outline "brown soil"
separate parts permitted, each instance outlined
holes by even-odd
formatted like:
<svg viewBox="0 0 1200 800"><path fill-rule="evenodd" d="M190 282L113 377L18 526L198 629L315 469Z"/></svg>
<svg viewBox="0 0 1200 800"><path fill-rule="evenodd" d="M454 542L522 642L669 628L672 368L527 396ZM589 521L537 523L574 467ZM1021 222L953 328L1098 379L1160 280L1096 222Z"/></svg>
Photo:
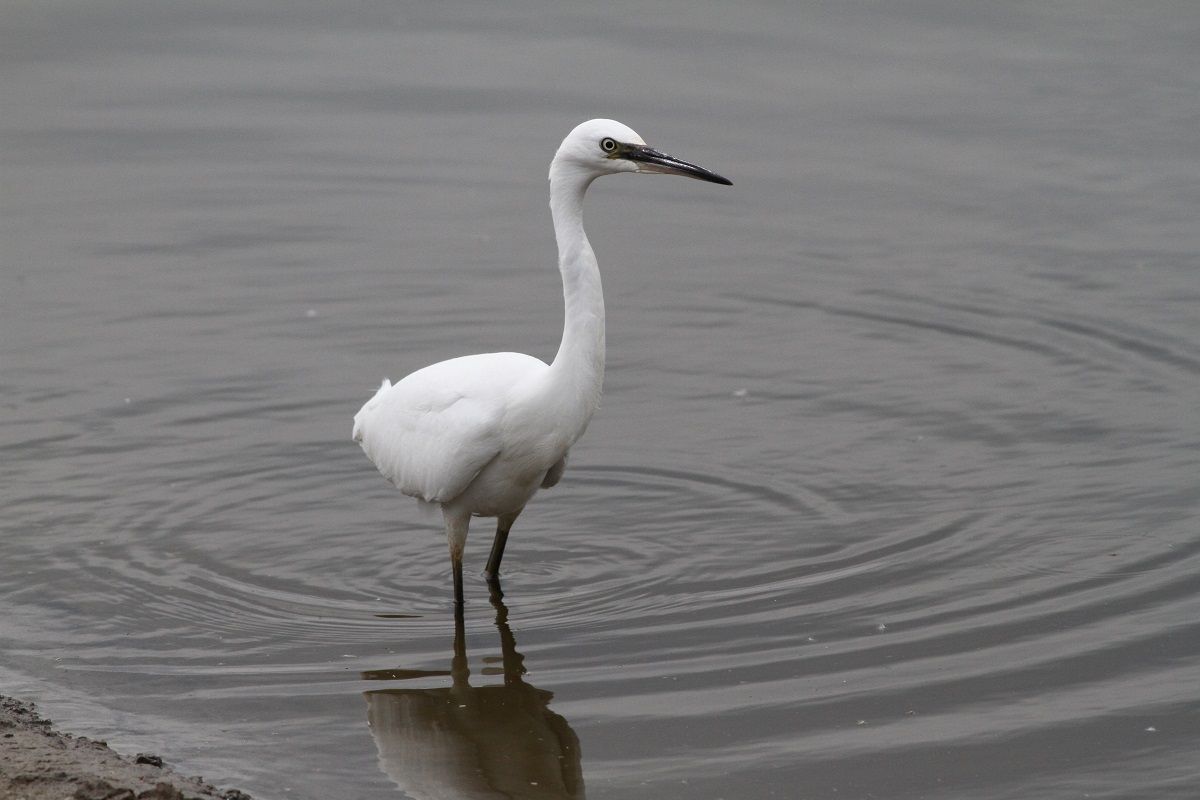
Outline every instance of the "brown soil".
<svg viewBox="0 0 1200 800"><path fill-rule="evenodd" d="M50 721L40 718L33 704L0 696L0 800L250 800L250 796L235 789L221 791L197 778L183 777L164 765L161 758L152 754L138 754L134 757L121 755L110 749L105 742L55 731Z"/></svg>

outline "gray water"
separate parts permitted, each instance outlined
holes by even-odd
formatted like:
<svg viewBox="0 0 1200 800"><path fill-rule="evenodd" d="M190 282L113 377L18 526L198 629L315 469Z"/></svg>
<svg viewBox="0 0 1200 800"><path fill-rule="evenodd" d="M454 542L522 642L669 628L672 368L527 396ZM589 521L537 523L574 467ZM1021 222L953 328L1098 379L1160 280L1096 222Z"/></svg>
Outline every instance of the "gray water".
<svg viewBox="0 0 1200 800"><path fill-rule="evenodd" d="M66 1L7 3L0 12L0 401L0 691L33 698L66 727L270 798L1193 798L1200 788L1200 7L1190 2L728 4L464 4ZM602 405L559 487L536 497L512 533L500 606L479 577L491 532L480 520L468 546L466 627L456 643L445 545L437 523L388 486L349 439L351 416L379 383L445 357L499 349L552 357L561 327L561 297L546 201L546 164L570 127L594 115L620 118L653 144L731 177L733 188L669 178L611 177L592 186L586 220L607 284L610 366Z"/></svg>

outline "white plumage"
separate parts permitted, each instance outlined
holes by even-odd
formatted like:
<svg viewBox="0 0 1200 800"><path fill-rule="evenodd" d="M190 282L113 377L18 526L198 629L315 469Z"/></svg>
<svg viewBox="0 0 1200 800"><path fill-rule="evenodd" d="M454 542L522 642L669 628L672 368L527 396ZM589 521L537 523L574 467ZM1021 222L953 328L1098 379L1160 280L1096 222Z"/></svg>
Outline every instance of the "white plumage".
<svg viewBox="0 0 1200 800"><path fill-rule="evenodd" d="M394 386L386 378L377 394L356 414L354 436L381 473L405 494L430 502L445 503L459 496L484 467L504 450L506 418L521 396L513 389L537 372L548 370L548 366L537 358L517 353L494 353L461 357L435 364L413 373Z"/></svg>
<svg viewBox="0 0 1200 800"><path fill-rule="evenodd" d="M731 182L705 169L649 148L635 132L616 121L599 119L579 124L562 142L550 166L550 203L564 288L565 317L562 343L552 364L518 353L490 353L450 359L418 370L393 385L387 380L354 417L353 436L383 475L405 494L442 507L453 568L456 604L462 604L461 560L471 516L498 517L499 523L486 573L495 581L510 526L538 488L553 486L562 475L570 446L582 435L600 399L605 361L603 293L596 259L582 226L582 201L587 188L597 176L621 172L657 172L684 175L727 185Z"/></svg>

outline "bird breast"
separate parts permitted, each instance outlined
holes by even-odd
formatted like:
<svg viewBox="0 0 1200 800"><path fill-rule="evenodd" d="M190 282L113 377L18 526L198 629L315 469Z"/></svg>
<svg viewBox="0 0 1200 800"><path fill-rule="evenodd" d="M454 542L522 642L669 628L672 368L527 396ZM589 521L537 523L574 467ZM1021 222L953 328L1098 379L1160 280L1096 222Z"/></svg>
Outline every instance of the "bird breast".
<svg viewBox="0 0 1200 800"><path fill-rule="evenodd" d="M500 425L500 451L478 474L458 500L475 514L488 516L516 511L523 507L543 483L549 471L564 459L569 449L585 430L596 405L577 391L569 391L556 383L553 368L545 368L510 389Z"/></svg>

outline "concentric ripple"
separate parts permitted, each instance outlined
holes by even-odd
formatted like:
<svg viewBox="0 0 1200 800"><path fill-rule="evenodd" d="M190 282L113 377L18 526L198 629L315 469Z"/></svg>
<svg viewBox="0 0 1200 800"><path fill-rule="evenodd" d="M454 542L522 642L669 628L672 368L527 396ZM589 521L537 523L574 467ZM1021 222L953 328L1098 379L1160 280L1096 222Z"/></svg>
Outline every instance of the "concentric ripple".
<svg viewBox="0 0 1200 800"><path fill-rule="evenodd" d="M464 648L452 654L448 564L439 522L381 481L351 442L310 438L306 420L339 417L341 397L278 404L268 383L245 378L211 391L198 387L63 419L56 436L35 428L7 449L49 448L77 454L53 485L75 487L73 495L32 491L10 506L32 533L10 551L4 594L17 622L7 641L18 660L49 650L72 681L126 695L132 709L165 699L146 686L188 685L205 707L314 702L349 735L363 720L344 701L365 679L382 773L402 786L412 765L402 747L431 746L420 725L460 725L438 710L467 696L445 684L467 665L479 703L517 703L583 747L586 784L628 788L627 774L663 785L697 780L734 787L760 769L833 783L889 759L954 774L950 755L979 760L1003 743L1027 759L1053 738L1088 732L1111 757L1149 729L1185 727L1193 706L1189 680L1200 634L1200 542L1187 530L1195 492L1171 479L1193 455L1183 449L1149 460L1170 427L1163 411L1193 374L1188 347L1143 328L1109 333L1103 320L1047 321L1033 312L884 294L886 314L871 296L820 309L874 339L894 329L920 331L926 357L963 395L953 414L930 408L918 385L893 376L880 400L866 403L857 380L809 391L758 389L730 402L730 425L773 425L777 438L689 470L683 457L633 464L576 456L562 485L536 498L514 529L506 560L502 614L491 607L482 578L469 579ZM1059 376L1055 391L985 399L954 368L971 349L1016 353L1000 376ZM1099 379L1145 390L1146 401L1135 406L1063 404ZM795 468L789 433L816 415L840 436L813 435L811 456ZM489 710L463 729L503 747L511 719ZM492 534L489 520L476 520L468 546L468 572L477 573ZM809 305L743 296L761 314ZM328 770L347 779L370 754L347 744L357 755ZM271 430L227 432L241 419L273 419ZM1078 767L1102 775L1103 756L1079 753ZM500 660L512 699L495 694ZM770 480L737 463L753 454ZM804 464L837 463L840 473L810 472ZM1094 446L1119 437L1120 451ZM62 587L45 603L41 586ZM873 453L876 463L839 453ZM197 401L218 412L198 416Z"/></svg>

